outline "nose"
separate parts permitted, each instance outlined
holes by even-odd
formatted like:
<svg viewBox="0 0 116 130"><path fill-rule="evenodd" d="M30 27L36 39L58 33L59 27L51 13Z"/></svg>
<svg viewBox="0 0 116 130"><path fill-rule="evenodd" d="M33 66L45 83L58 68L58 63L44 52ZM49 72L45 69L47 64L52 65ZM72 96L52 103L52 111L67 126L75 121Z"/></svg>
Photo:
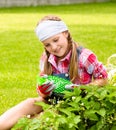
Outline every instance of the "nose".
<svg viewBox="0 0 116 130"><path fill-rule="evenodd" d="M54 52L57 48L57 46L54 42L52 45L52 49Z"/></svg>

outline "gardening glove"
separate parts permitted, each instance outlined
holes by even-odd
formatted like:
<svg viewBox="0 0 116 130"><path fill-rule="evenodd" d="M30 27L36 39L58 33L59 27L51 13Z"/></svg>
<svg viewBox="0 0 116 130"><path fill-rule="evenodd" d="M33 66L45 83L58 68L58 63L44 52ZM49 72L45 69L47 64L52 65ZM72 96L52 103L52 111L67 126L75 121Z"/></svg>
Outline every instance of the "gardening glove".
<svg viewBox="0 0 116 130"><path fill-rule="evenodd" d="M37 85L37 90L39 94L39 92L45 95L46 95L50 96L51 95L53 90L55 87L55 86L52 81L46 81L45 83L41 85Z"/></svg>
<svg viewBox="0 0 116 130"><path fill-rule="evenodd" d="M79 86L80 85L74 84L68 84L70 85L66 85L65 88L65 89L69 90L73 90L75 88Z"/></svg>

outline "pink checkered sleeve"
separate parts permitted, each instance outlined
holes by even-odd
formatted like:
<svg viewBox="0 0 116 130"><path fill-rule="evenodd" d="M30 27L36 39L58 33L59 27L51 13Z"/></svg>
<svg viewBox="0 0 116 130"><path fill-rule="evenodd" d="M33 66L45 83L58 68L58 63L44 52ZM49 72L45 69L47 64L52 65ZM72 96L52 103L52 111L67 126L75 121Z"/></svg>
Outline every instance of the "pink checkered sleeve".
<svg viewBox="0 0 116 130"><path fill-rule="evenodd" d="M86 69L89 74L93 74L92 75L94 79L107 78L108 74L107 76L107 72L105 68L102 63L97 60L97 58L94 53L91 52L88 56L84 64Z"/></svg>

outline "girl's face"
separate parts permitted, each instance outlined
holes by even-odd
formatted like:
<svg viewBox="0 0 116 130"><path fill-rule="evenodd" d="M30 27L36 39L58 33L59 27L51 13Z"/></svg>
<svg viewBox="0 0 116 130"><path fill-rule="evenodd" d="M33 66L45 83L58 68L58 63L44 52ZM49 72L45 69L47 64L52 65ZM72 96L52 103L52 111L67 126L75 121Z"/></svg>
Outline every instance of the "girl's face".
<svg viewBox="0 0 116 130"><path fill-rule="evenodd" d="M42 42L46 50L50 53L60 58L64 58L67 54L69 51L69 47L67 38L68 36L68 32L62 32L64 33L60 33L47 39Z"/></svg>

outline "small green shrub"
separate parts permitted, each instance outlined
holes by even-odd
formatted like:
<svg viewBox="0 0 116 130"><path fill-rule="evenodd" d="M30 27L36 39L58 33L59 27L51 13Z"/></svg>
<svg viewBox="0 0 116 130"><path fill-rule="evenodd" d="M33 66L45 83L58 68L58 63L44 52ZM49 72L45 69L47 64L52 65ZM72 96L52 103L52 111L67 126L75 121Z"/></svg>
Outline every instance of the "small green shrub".
<svg viewBox="0 0 116 130"><path fill-rule="evenodd" d="M112 86L98 87L92 86L94 87L88 87L82 86L78 88L75 88L73 92L65 92L65 96L63 101L58 101L58 104L54 105L50 105L42 103L37 103L37 105L41 105L44 109L44 113L40 114L40 116L32 119L26 117L19 120L19 122L11 129L14 130L20 129L23 130L115 130L116 128L116 87Z"/></svg>
<svg viewBox="0 0 116 130"><path fill-rule="evenodd" d="M106 67L107 67L108 74L109 84L115 86L116 86L116 53L114 54L113 54L108 58Z"/></svg>

